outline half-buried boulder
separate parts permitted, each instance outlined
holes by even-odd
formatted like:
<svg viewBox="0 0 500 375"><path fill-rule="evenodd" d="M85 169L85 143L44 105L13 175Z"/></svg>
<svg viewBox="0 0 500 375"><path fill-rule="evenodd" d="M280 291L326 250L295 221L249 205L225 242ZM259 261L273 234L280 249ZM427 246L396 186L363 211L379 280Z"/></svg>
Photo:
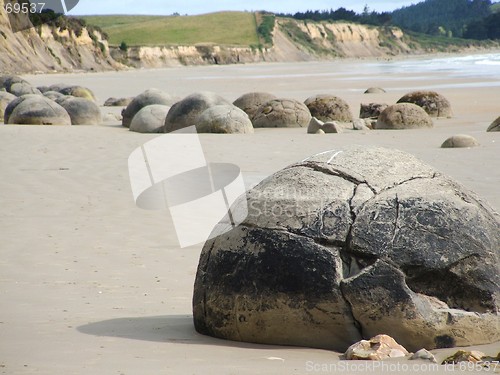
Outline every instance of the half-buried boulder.
<svg viewBox="0 0 500 375"><path fill-rule="evenodd" d="M158 89L153 88L145 91L134 98L122 112L122 125L125 127L130 127L130 124L135 115L143 108L150 105L157 104L166 106L170 106L175 100L175 98L168 94Z"/></svg>
<svg viewBox="0 0 500 375"><path fill-rule="evenodd" d="M200 115L196 124L196 129L198 133L221 133L225 134L240 133L253 133L254 129L248 115L241 109L233 105L217 105L207 109Z"/></svg>
<svg viewBox="0 0 500 375"><path fill-rule="evenodd" d="M208 108L218 105L231 105L228 101L222 97L212 92L201 92L197 93L194 93L186 97L172 106L165 120L165 131L167 133L189 127L197 124L199 116Z"/></svg>
<svg viewBox="0 0 500 375"><path fill-rule="evenodd" d="M102 116L100 108L92 101L80 97L66 96L56 100L56 102L64 108L68 113L71 119L72 125L97 125L101 124L102 120Z"/></svg>
<svg viewBox="0 0 500 375"><path fill-rule="evenodd" d="M4 122L4 114L7 107L11 102L17 98L16 96L10 93L2 91L0 91L0 121Z"/></svg>
<svg viewBox="0 0 500 375"><path fill-rule="evenodd" d="M269 344L306 346L344 351L355 342L383 333L388 334L409 350L492 343L500 339L499 323L500 293L500 223L498 215L474 194L409 154L395 150L357 146L322 153L279 171L249 191L232 209L233 216L248 210L248 214L241 224L233 228L229 220L221 221L214 230L214 237L206 242L202 250L194 287L193 306L195 328L200 333L230 340Z"/></svg>
<svg viewBox="0 0 500 375"><path fill-rule="evenodd" d="M491 132L500 131L500 117L497 118L497 119L493 121L487 129L487 132Z"/></svg>
<svg viewBox="0 0 500 375"><path fill-rule="evenodd" d="M5 110L4 119L5 124L41 125L71 125L71 118L65 109L55 102L41 95L24 95L11 102Z"/></svg>
<svg viewBox="0 0 500 375"><path fill-rule="evenodd" d="M271 100L276 99L276 96L272 94L261 92L251 92L245 94L241 96L233 102L233 106L234 105L246 112L250 119L252 119L260 107L264 104Z"/></svg>
<svg viewBox="0 0 500 375"><path fill-rule="evenodd" d="M252 120L253 126L256 128L275 128L298 127L307 127L312 117L310 112L306 105L296 100L290 99L273 99L260 107Z"/></svg>
<svg viewBox="0 0 500 375"><path fill-rule="evenodd" d="M433 124L432 120L428 114L420 107L414 104L408 103L401 103L399 104L391 105L382 111L375 125L375 129L394 129L398 130L403 129L432 128Z"/></svg>
<svg viewBox="0 0 500 375"><path fill-rule="evenodd" d="M93 92L93 91L88 88L80 86L70 86L68 87L64 87L59 90L58 91L63 94L66 95L83 98L92 101L96 102L96 98Z"/></svg>
<svg viewBox="0 0 500 375"><path fill-rule="evenodd" d="M479 146L479 142L473 137L469 135L462 134L458 134L451 137L445 140L441 146L441 148L467 148Z"/></svg>
<svg viewBox="0 0 500 375"><path fill-rule="evenodd" d="M347 122L352 122L353 118L348 103L342 99L333 95L323 94L313 96L307 99L304 103L309 108L311 115L324 122L332 121Z"/></svg>
<svg viewBox="0 0 500 375"><path fill-rule="evenodd" d="M432 91L417 91L406 94L398 100L398 103L410 103L415 104L421 107L432 117L452 117L452 113L451 106L450 102L442 95L436 92Z"/></svg>
<svg viewBox="0 0 500 375"><path fill-rule="evenodd" d="M153 104L142 108L133 118L130 124L130 131L141 133L162 133L163 131L165 119L170 108L169 106L157 104Z"/></svg>

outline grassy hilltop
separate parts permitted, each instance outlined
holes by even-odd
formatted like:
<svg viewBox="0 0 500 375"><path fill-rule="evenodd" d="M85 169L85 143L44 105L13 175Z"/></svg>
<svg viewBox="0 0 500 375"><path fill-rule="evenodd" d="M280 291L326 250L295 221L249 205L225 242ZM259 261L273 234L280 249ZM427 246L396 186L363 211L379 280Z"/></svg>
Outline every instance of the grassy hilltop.
<svg viewBox="0 0 500 375"><path fill-rule="evenodd" d="M193 16L90 16L81 17L89 24L98 26L109 35L109 41L111 45L119 45L123 41L130 46L175 45L192 45L200 43L212 43L216 44L240 46L259 45L259 38L257 32L256 14L247 12L218 12L209 14Z"/></svg>

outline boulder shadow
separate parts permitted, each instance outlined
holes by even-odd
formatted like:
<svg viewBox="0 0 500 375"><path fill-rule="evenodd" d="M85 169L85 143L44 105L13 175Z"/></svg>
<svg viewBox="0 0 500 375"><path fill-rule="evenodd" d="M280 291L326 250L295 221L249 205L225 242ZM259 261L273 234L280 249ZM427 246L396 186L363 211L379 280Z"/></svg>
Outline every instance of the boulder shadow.
<svg viewBox="0 0 500 375"><path fill-rule="evenodd" d="M209 345L226 346L242 348L267 349L277 349L284 348L284 346L264 345L224 340L202 335L196 332L194 328L192 315L168 315L164 316L136 317L119 318L90 323L76 328L79 332L90 335L122 338L147 341L170 343L198 345Z"/></svg>

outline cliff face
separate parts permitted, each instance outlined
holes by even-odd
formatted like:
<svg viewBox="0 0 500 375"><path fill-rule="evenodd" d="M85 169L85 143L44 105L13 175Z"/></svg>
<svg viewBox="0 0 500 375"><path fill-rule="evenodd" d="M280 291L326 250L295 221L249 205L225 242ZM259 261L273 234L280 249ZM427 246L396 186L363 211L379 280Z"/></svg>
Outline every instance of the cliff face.
<svg viewBox="0 0 500 375"><path fill-rule="evenodd" d="M32 28L14 33L7 15L4 9L4 0L0 0L0 73L13 73L63 71L88 70L100 71L121 68L119 64L110 57L109 48L106 40L97 32L90 33L86 28L82 28L81 35L77 36L72 31L55 29L45 25L36 28ZM18 22L24 22L20 18Z"/></svg>
<svg viewBox="0 0 500 375"><path fill-rule="evenodd" d="M153 47L132 47L125 52L115 48L110 52L116 60L138 68L151 68L186 65L225 64L259 62L265 61L282 62L305 61L338 57L350 57L354 58L373 57L386 57L399 54L418 53L420 50L412 50L405 42L403 32L397 28L379 28L362 25L346 23L307 23L290 19L278 19L273 34L273 46L269 48L256 49L240 47L227 47L212 45Z"/></svg>

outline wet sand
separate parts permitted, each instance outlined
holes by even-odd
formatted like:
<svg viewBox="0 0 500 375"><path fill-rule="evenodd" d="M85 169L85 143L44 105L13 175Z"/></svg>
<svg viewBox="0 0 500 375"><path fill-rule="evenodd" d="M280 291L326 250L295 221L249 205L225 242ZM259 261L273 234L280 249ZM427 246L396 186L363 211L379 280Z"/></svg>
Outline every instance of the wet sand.
<svg viewBox="0 0 500 375"><path fill-rule="evenodd" d="M402 360L386 362L388 367L370 364L339 367L339 353L315 349L257 345L225 341L198 335L192 326L191 307L192 288L201 245L180 250L168 212L141 210L134 205L126 161L133 149L158 136L133 133L116 123L109 122L100 126L50 127L0 126L0 208L0 231L2 240L0 264L0 374L306 374L338 372L348 374L368 372L383 373L417 372L449 373L450 369L429 367L427 363ZM420 88L432 88L446 96L453 105L454 118L435 120L435 129L399 131L347 131L343 134L307 135L305 129L262 129L251 135L200 135L208 161L239 164L248 186L274 172L315 153L351 144L374 145L400 149L411 153L475 191L496 210L500 212L500 133L486 133L486 128L499 114L500 75L464 74L456 71L429 69L424 65L401 72L401 66L368 61L343 61L334 63L280 64L198 67L86 74L25 76L35 86L60 82L84 85L94 90L101 104L109 97L133 96L152 86L181 97L200 90L214 91L231 100L248 91L267 91L279 96L303 100L312 95L323 93L335 94L347 100L356 116L361 102L394 102L407 92ZM477 138L481 146L471 149L440 149L440 145L447 137L460 133L469 134ZM372 85L387 89L385 94L366 95L362 92ZM493 356L500 350L500 343L480 348ZM434 350L439 360L455 350Z"/></svg>

